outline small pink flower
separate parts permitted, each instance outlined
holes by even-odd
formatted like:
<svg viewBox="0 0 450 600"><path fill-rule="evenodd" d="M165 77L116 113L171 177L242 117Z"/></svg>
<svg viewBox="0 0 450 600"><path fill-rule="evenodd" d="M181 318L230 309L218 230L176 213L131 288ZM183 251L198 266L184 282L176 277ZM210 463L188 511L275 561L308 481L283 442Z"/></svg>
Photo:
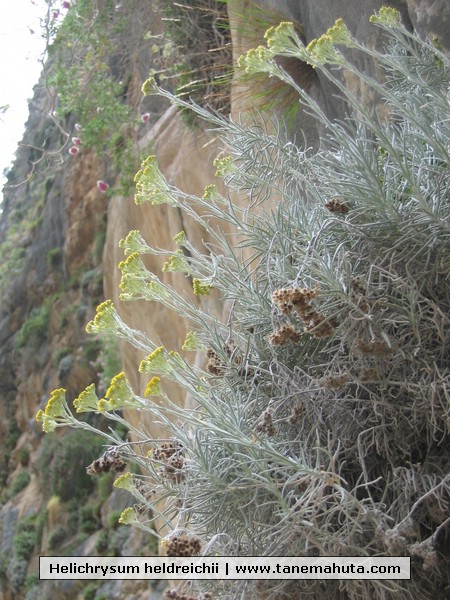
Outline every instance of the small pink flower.
<svg viewBox="0 0 450 600"><path fill-rule="evenodd" d="M143 113L141 116L141 120L143 123L147 123L149 121L150 117L150 113L146 112L148 113Z"/></svg>
<svg viewBox="0 0 450 600"><path fill-rule="evenodd" d="M62 4L63 8L66 9L70 8L71 5L69 1L64 1Z"/></svg>
<svg viewBox="0 0 450 600"><path fill-rule="evenodd" d="M80 146L81 144L81 139L78 137L72 137L72 141L76 146Z"/></svg>
<svg viewBox="0 0 450 600"><path fill-rule="evenodd" d="M82 126L78 123L75 123L74 127L76 131L80 131L82 130Z"/></svg>
<svg viewBox="0 0 450 600"><path fill-rule="evenodd" d="M52 14L53 14L53 18L56 19L59 17L60 13L60 11L58 10L54 10Z"/></svg>
<svg viewBox="0 0 450 600"><path fill-rule="evenodd" d="M77 146L73 146L69 148L68 153L73 156L77 155L79 152L79 148Z"/></svg>
<svg viewBox="0 0 450 600"><path fill-rule="evenodd" d="M102 180L98 180L97 183L97 187L100 192L105 193L109 187L109 186L106 182Z"/></svg>

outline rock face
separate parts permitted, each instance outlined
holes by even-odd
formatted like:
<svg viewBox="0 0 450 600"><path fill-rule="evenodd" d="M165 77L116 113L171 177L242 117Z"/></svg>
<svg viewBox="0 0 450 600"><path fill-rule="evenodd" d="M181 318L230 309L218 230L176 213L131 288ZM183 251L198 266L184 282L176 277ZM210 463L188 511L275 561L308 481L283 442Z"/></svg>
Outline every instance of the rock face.
<svg viewBox="0 0 450 600"><path fill-rule="evenodd" d="M172 349L179 350L188 326L178 316L157 305L142 302L122 303L118 300L120 277L117 265L124 257L117 244L131 229L138 229L151 246L173 248L172 237L182 229L193 244L202 245L207 239L195 221L187 221L180 212L165 206L135 205L131 197L115 196L108 198L97 190L96 182L106 170L94 153L83 150L79 156L60 161L57 151L66 142L63 134L48 116L51 105L42 84L36 88L26 132L9 180L0 221L0 242L5 262L0 273L0 455L0 483L5 490L0 511L0 600L25 597L24 577L32 572L31 554L20 567L21 577L2 565L2 557L13 557L19 520L45 512L47 482L41 473L43 437L33 417L53 388L65 387L71 400L97 377L92 364L98 351L83 331L86 323L94 313L94 307L105 298L112 298L126 322ZM153 65L151 54L130 29L123 37L124 51L135 57L130 63L128 101L137 113L149 111L153 125L148 129L136 127L132 132L144 148L149 142L168 181L188 192L201 195L206 185L216 181L212 161L221 149L205 132L187 128L178 112L157 100L141 98L140 87ZM234 57L262 42L265 28L282 20L294 20L307 42L320 35L341 16L354 35L368 43L378 44L378 31L367 23L369 15L386 3L380 0L361 0L356 11L355 3L326 0L228 0ZM437 35L445 48L450 49L450 8L447 0L395 0L388 4L399 9L406 24L424 35ZM303 63L289 66L332 117L343 117L345 108L332 89ZM231 110L233 115L249 110L258 90L256 83L238 80L232 85ZM137 371L142 356L135 348L120 347L121 364L136 390L142 392L147 382ZM191 282L179 274L161 273L162 261L157 256L147 260L147 267L181 291L191 289ZM118 582L104 589L110 599L122 597L148 598L148 587L137 583L133 589ZM305 135L309 143L316 143L319 133L310 119L300 113L292 136ZM162 32L151 2L141 6L139 19L152 21L153 34ZM43 585L32 597L40 600L60 593ZM166 389L172 399L182 404L185 400L179 389ZM79 598L79 588L64 589L64 599ZM40 159L39 147L50 151L29 176L32 164ZM364 92L349 79L345 82L356 95ZM357 66L373 74L375 65L365 62ZM157 437L159 428L147 422L148 429ZM219 317L222 306L218 303L210 305ZM65 124L68 130L73 129L75 114ZM43 516L44 537L51 533ZM23 487L13 482L22 477ZM38 543L31 551L38 555Z"/></svg>

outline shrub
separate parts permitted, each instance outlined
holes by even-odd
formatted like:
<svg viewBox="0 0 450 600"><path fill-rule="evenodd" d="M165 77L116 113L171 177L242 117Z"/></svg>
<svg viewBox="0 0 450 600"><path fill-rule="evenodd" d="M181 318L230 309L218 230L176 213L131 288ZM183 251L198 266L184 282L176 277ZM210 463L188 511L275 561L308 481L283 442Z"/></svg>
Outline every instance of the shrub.
<svg viewBox="0 0 450 600"><path fill-rule="evenodd" d="M50 314L51 309L53 304L62 296L62 292L58 292L45 299L44 303L40 306L32 308L29 315L17 333L16 344L19 349L27 345L34 347L42 343L43 340L47 337Z"/></svg>
<svg viewBox="0 0 450 600"><path fill-rule="evenodd" d="M24 560L28 561L33 551L35 544L36 539L35 532L31 531L24 530L22 531L18 531L14 537L13 544L13 553L14 557L18 560Z"/></svg>
<svg viewBox="0 0 450 600"><path fill-rule="evenodd" d="M83 600L93 600L97 597L96 593L98 588L100 587L98 582L90 582L92 583L88 583L84 589L83 594Z"/></svg>
<svg viewBox="0 0 450 600"><path fill-rule="evenodd" d="M82 431L73 431L60 438L54 437L47 438L43 444L37 462L43 480L48 482L47 494L58 496L63 502L72 498L79 501L94 490L94 481L86 474L86 467L102 452L102 441Z"/></svg>
<svg viewBox="0 0 450 600"><path fill-rule="evenodd" d="M80 530L85 533L91 533L97 530L100 525L100 521L99 517L98 512L95 507L91 506L83 506L80 510Z"/></svg>
<svg viewBox="0 0 450 600"><path fill-rule="evenodd" d="M117 422L120 408L145 410L167 426L169 440L149 440L146 432L133 429L137 439L153 448L145 457L133 453L134 444L119 450L146 470L146 478L127 472L114 483L134 494L139 506L124 510L119 521L151 531L151 520L159 516L180 536L202 536L206 553L227 555L316 556L411 556L411 580L310 581L210 584L220 598L262 597L379 599L444 598L448 581L448 519L443 508L449 499L448 343L449 169L450 108L447 94L450 81L450 61L433 44L405 31L393 9L383 9L372 20L385 32L383 53L361 45L339 20L324 36L305 47L289 22L267 31L267 46L248 53L239 63L249 73L262 71L292 84L327 133L318 152L301 149L287 139L278 123L243 125L193 106L222 135L230 154L214 163L229 189L249 194L243 208L209 186L201 199L173 187L158 169L155 157L147 158L137 176L136 202L166 203L200 221L213 241L203 250L194 247L182 232L174 238L179 250L168 252L165 270L185 272L193 279L193 297L187 299L147 270L139 254L162 251L149 247L136 230L120 243L127 257L122 263L121 300L147 299L158 302L184 316L196 330L188 335L182 349L206 353L206 368L191 367L177 352L157 345L124 323L110 300L101 304L86 330L124 338L149 353L139 369L150 376L146 396L159 396L162 402L152 404L135 394L123 373L113 378L104 399L99 400L91 385L75 401L76 410L100 411ZM290 55L310 64L338 88L356 115L343 123L331 122L312 99L290 79L274 58ZM82 426L68 410L63 390L54 391L45 412L37 416L47 431L63 425ZM342 69L383 101L390 118L381 120L342 84ZM214 287L230 308L222 323L209 311L194 303L194 295L207 296ZM199 406L195 412L175 406L163 391L166 378L179 384ZM347 46L376 61L380 80L358 71L346 57ZM191 106L147 80L143 91L163 95L184 108ZM224 232L231 228L239 232L239 240ZM102 433L113 444L112 433ZM211 225L213 216L222 226Z"/></svg>
<svg viewBox="0 0 450 600"><path fill-rule="evenodd" d="M31 311L29 316L23 324L17 334L17 347L22 348L29 343L35 346L40 344L47 334L48 325L50 313L50 306L47 304L39 307L34 307Z"/></svg>
<svg viewBox="0 0 450 600"><path fill-rule="evenodd" d="M29 472L26 470L21 470L16 476L13 481L10 490L11 496L14 496L21 492L29 483L31 478Z"/></svg>
<svg viewBox="0 0 450 600"><path fill-rule="evenodd" d="M62 525L58 525L49 533L47 542L49 550L54 551L64 543L69 537L69 533L67 529Z"/></svg>

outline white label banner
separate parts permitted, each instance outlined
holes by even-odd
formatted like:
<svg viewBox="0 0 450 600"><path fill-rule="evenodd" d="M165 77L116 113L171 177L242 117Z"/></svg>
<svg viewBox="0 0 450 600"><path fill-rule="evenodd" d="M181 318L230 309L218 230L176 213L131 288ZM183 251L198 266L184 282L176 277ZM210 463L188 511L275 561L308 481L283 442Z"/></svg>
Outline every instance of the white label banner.
<svg viewBox="0 0 450 600"><path fill-rule="evenodd" d="M186 558L164 557L40 557L40 579L60 580L67 579L131 579L178 580L193 579L214 580L227 579L232 580L299 579L410 579L410 558L406 557L227 557L194 557Z"/></svg>

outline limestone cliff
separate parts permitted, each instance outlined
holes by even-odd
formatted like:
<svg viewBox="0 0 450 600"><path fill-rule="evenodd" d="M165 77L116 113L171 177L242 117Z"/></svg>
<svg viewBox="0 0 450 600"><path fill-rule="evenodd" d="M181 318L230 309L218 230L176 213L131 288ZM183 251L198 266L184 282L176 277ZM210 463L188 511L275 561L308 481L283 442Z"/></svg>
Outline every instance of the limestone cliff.
<svg viewBox="0 0 450 600"><path fill-rule="evenodd" d="M9 177L0 219L0 242L4 261L0 269L0 479L2 491L0 513L0 600L59 598L147 598L157 598L161 594L142 582L110 582L90 592L82 585L40 584L36 580L37 556L46 552L82 554L155 552L155 541L113 524L109 516L127 505L128 497L111 492L111 477L100 484L76 479L76 472L102 452L97 443L81 453L87 442L57 433L47 443L33 417L54 388L65 387L71 400L88 384L99 383L98 355L115 353L86 335L84 329L97 304L107 297L113 299L125 321L171 349L179 349L188 325L164 309L140 302L122 303L118 299L120 275L116 265L124 256L117 243L132 229L138 229L153 247L173 248L172 237L182 229L194 245L208 241L196 222L186 222L181 214L164 206L135 206L131 193L102 194L96 181L107 180L112 189L118 181L120 168L109 155L92 148L69 155L70 138L77 136L75 112L68 111L58 120L53 118L55 90L49 92L48 77L53 68L53 55L34 93L25 135ZM151 69L161 71L166 40L158 3L138 0L128 4L111 51L109 67L115 78L126 83L122 100L130 109L134 118L121 129L115 143L121 145L131 138L137 147L157 155L159 164L167 179L187 192L200 194L215 178L212 160L222 149L215 138L198 124L190 126L178 111L152 98L143 98L139 90ZM368 16L385 3L379 0L362 0L355 11L353 2L334 2L330 0L228 0L231 46L226 44L234 59L247 49L261 43L265 28L281 20L292 20L307 43L322 33L341 16L354 35L376 45L376 34L368 25ZM404 22L422 34L437 36L444 47L450 48L450 10L446 1L394 0L388 3L400 10ZM286 64L286 68L305 85L332 117L344 117L345 106L307 64ZM259 96L260 82L237 78L232 82L229 110L233 116L249 110ZM146 383L136 369L142 356L134 348L120 346L118 366L124 369L135 388L142 391ZM299 112L291 135L315 145L319 134L310 118ZM161 273L162 262L152 256L146 266L172 282L171 273ZM287 104L265 101L264 108L282 116ZM97 3L104 17L112 10L109 2ZM186 402L178 390L167 390L178 403ZM182 290L191 283L178 277L172 281ZM364 89L353 89L370 105L377 99L364 96ZM211 310L220 315L220 302L211 302ZM158 428L146 422L147 429L157 436ZM358 65L372 73L373 64ZM77 451L85 462L79 465Z"/></svg>

